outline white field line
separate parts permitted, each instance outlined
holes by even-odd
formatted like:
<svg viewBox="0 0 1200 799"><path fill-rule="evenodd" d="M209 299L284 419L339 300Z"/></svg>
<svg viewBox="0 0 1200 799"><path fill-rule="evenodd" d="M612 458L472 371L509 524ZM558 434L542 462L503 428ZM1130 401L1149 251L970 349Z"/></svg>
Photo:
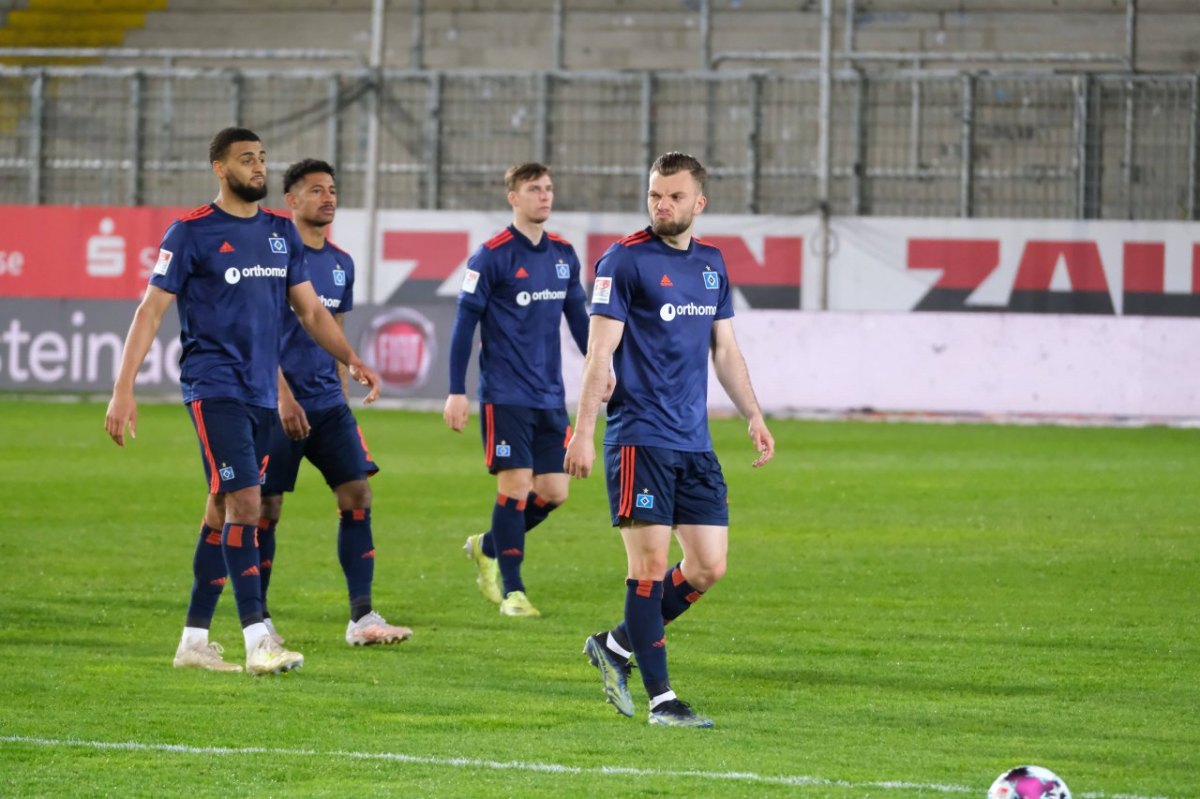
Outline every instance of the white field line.
<svg viewBox="0 0 1200 799"><path fill-rule="evenodd" d="M0 743L59 748L159 752L189 755L223 755L234 756L262 754L280 757L295 757L385 761L456 768L477 768L574 775L632 776L687 778L705 781L734 781L763 784L801 786L826 786L853 789L874 788L886 790L917 790L951 794L982 794L984 790L961 785L891 781L856 782L809 776L775 776L744 772L719 772L692 770L669 770L614 766L580 767L549 763L421 756L398 753L383 753L254 747L199 747L176 744L92 741L73 739L54 739L20 736L0 736ZM1082 799L1168 799L1168 797L1088 792L1074 794Z"/></svg>

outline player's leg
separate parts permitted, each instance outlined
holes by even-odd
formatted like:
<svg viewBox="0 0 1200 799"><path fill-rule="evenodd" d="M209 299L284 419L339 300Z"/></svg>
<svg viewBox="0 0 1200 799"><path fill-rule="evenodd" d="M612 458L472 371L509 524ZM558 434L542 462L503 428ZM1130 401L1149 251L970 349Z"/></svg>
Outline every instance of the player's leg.
<svg viewBox="0 0 1200 799"><path fill-rule="evenodd" d="M525 511L533 485L533 448L537 417L536 409L486 403L481 406L481 431L486 466L497 478L497 496L492 508L490 529L486 533L468 537L464 549L477 566L477 584L484 597L500 605L501 614L522 617L539 616L538 611L528 602L521 576L521 565L524 555Z"/></svg>
<svg viewBox="0 0 1200 799"><path fill-rule="evenodd" d="M306 457L321 473L334 494L338 510L337 555L346 582L349 605L349 618L345 635L346 643L353 645L394 644L405 640L413 635L409 628L389 624L373 607L372 593L376 555L372 524L372 508L373 494L367 478L380 470L371 458L365 439L349 406L342 404L331 408L310 411L308 415L311 428L305 451Z"/></svg>
<svg viewBox="0 0 1200 799"><path fill-rule="evenodd" d="M676 535L685 557L669 569L664 581L663 616L668 624L687 610L726 573L728 547L728 506L727 489L719 463L712 452L682 454L684 464L676 489Z"/></svg>
<svg viewBox="0 0 1200 799"><path fill-rule="evenodd" d="M532 490L526 499L525 518L525 533L529 532L538 526L555 510L565 503L569 495L569 476L562 471L566 448L571 436L571 429L565 408L539 410L533 447L534 455L534 474Z"/></svg>
<svg viewBox="0 0 1200 799"><path fill-rule="evenodd" d="M258 535L260 558L260 578L262 594L264 622L272 639L278 644L284 644L284 638L279 634L269 608L268 593L276 562L277 532L282 513L283 495L294 490L300 464L304 456L307 440L293 441L286 435L281 424L274 424L270 434L266 469L261 488L261 515L258 525Z"/></svg>
<svg viewBox="0 0 1200 799"><path fill-rule="evenodd" d="M515 617L536 617L541 615L528 601L521 571L525 548L525 512L528 496L533 488L533 472L531 468L507 468L497 473L497 496L492 515L491 533L502 585L503 600L500 605L500 614Z"/></svg>
<svg viewBox="0 0 1200 799"><path fill-rule="evenodd" d="M209 628L227 578L221 545L221 534L224 516L224 496L209 494L193 560L193 584L184 629L172 664L178 668L198 668L216 671L241 671L241 665L224 661L222 657L223 649L218 643L209 641Z"/></svg>
<svg viewBox="0 0 1200 799"><path fill-rule="evenodd" d="M253 674L279 673L303 665L303 656L284 650L272 640L263 621L257 525L261 515L260 485L265 478L269 439L272 427L277 422L275 410L251 406L232 400L204 400L192 403L190 408L202 441L211 493L224 495L225 517L222 532L222 550L228 575L233 586L247 651L246 669Z"/></svg>
<svg viewBox="0 0 1200 799"><path fill-rule="evenodd" d="M269 587L274 565L276 549L276 531L282 514L283 495L278 493L266 494L266 488L264 484L261 500L261 515L258 525L258 534L260 557L260 575L264 620L270 635L276 643L283 644L284 640L276 628L269 609L268 598ZM272 469L268 464L268 475Z"/></svg>

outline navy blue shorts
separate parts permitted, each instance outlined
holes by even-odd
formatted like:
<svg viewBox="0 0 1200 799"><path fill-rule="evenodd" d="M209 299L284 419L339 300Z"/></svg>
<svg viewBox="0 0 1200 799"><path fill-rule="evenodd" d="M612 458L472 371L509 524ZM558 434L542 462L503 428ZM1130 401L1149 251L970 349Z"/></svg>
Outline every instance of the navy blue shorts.
<svg viewBox="0 0 1200 799"><path fill-rule="evenodd" d="M271 433L278 424L277 410L249 405L239 400L224 398L213 398L193 401L187 404L198 438L209 494L226 493L261 484L267 465L267 456Z"/></svg>
<svg viewBox="0 0 1200 799"><path fill-rule="evenodd" d="M486 403L481 405L481 430L486 466L492 475L503 470L519 468L531 468L535 474L563 473L566 446L571 436L571 427L565 408L541 409Z"/></svg>
<svg viewBox="0 0 1200 799"><path fill-rule="evenodd" d="M352 412L346 404L334 407L308 412L307 417L311 430L309 436L299 441L290 439L283 430L282 423L277 425L270 442L270 455L263 488L263 495L273 495L294 491L300 463L306 457L320 472L331 489L348 482L363 479L378 472L379 468L371 459L365 440Z"/></svg>
<svg viewBox="0 0 1200 799"><path fill-rule="evenodd" d="M606 477L612 523L615 527L622 518L672 526L683 524L695 525L728 526L728 504L727 489L719 462L713 452L692 452L645 446L616 446L606 445L604 449Z"/></svg>

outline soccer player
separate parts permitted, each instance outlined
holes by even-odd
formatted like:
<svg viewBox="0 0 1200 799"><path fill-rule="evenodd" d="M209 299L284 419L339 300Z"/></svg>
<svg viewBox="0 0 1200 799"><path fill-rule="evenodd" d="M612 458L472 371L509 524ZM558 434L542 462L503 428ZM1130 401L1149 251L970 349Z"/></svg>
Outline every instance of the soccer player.
<svg viewBox="0 0 1200 799"><path fill-rule="evenodd" d="M266 599L275 555L276 530L281 515L284 492L293 492L301 460L306 457L322 474L335 496L339 514L337 549L349 592L350 617L345 636L350 645L391 644L406 640L413 633L409 628L391 625L373 609L371 595L375 558L371 521L372 494L367 478L380 470L370 457L362 433L347 403L347 376L334 358L323 350L303 328L296 314L285 314L279 388L279 411L282 424L275 428L270 442L259 529L264 620L279 644L283 642L271 621ZM304 245L307 270L315 291L343 330L345 313L352 310L355 273L351 256L328 241L326 233L338 206L334 167L320 160L306 159L289 166L282 181L285 198Z"/></svg>
<svg viewBox="0 0 1200 799"><path fill-rule="evenodd" d="M628 686L631 658L636 658L650 702L649 723L664 726L710 727L713 723L677 697L668 680L665 624L679 617L725 574L728 536L727 488L710 437L707 419L707 363L710 352L718 379L749 425L749 435L758 452L755 468L772 459L775 446L754 394L745 362L733 334L731 291L721 251L692 236L694 217L704 211L706 171L694 157L673 151L659 157L651 167L647 204L652 225L613 244L598 262L592 300L592 316L575 433L566 449L565 468L572 477L587 478L595 459L594 429L610 363L615 364L617 384L608 405L604 450L612 525L620 527L628 562L623 623L586 639L584 651L600 672L608 700L626 717L635 712ZM684 559L667 568L672 529L681 546Z"/></svg>
<svg viewBox="0 0 1200 799"><path fill-rule="evenodd" d="M303 664L303 655L283 649L268 633L262 607L257 523L261 515L260 490L271 429L277 422L277 393L280 343L289 302L302 325L320 345L348 366L351 376L371 389L365 401L374 401L379 391L379 377L362 363L315 292L305 269L302 240L290 219L258 207L267 193L266 153L258 136L245 128L225 128L215 135L209 149L210 164L220 186L216 199L176 221L167 230L146 292L134 315L105 419L105 429L118 446L124 447L126 430L136 437L137 406L134 394L135 378L173 299L181 321L181 388L198 437L208 492L205 514L193 562L194 582L183 635L173 665L238 672L241 666L223 661L221 646L208 640L208 629L227 574L232 581L246 648L246 671L256 675L285 672Z"/></svg>
<svg viewBox="0 0 1200 799"><path fill-rule="evenodd" d="M504 174L508 202L513 211L513 223L483 245L470 257L460 293L450 352L450 385L443 418L455 433L464 430L470 412L464 384L476 326L481 324L480 378L481 426L486 468L497 477L497 497L491 512L490 531L468 537L464 548L477 567L477 584L485 597L498 605L502 616L535 617L541 614L528 600L521 574L526 534L567 500L569 479L563 471L563 454L571 432L562 384L560 326L564 314L571 334L582 353L586 349L588 320L578 258L569 242L543 229L552 209L554 193L549 167L533 162L513 166Z"/></svg>

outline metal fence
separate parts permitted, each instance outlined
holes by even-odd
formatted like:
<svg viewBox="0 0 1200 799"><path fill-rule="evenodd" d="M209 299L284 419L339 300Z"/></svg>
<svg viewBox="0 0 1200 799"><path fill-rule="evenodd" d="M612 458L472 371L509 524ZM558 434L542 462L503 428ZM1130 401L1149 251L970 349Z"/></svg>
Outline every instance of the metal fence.
<svg viewBox="0 0 1200 799"><path fill-rule="evenodd" d="M791 214L826 206L838 214L1039 218L1200 219L1197 185L1200 76L1192 74L1095 74L932 72L869 74L840 70L833 76L828 198L819 197L819 73L488 72L388 71L383 74L378 200L382 208L494 209L504 168L519 160L538 159L554 165L560 210L630 211L642 204L645 169L656 154L673 148L694 152L711 168L710 208L716 212ZM362 206L373 72L362 69L215 70L180 68L0 67L0 203L188 205L201 202L215 190L205 153L211 133L228 124L246 125L262 135L275 173L293 159L323 157L339 166L342 203Z"/></svg>

